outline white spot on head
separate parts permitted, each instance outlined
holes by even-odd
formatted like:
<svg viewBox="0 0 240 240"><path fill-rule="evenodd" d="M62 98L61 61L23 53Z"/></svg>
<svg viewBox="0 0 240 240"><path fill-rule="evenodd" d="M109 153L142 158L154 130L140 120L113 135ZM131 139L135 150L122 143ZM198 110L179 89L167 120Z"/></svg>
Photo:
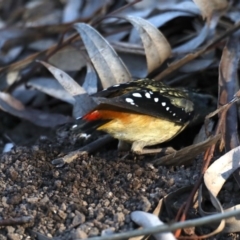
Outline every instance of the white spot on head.
<svg viewBox="0 0 240 240"><path fill-rule="evenodd" d="M162 104L161 102L162 106L166 106L166 102L162 102Z"/></svg>
<svg viewBox="0 0 240 240"><path fill-rule="evenodd" d="M143 96L139 93L134 93L132 94L134 97L138 97L141 98Z"/></svg>
<svg viewBox="0 0 240 240"><path fill-rule="evenodd" d="M151 98L150 94L148 93L150 92L146 92L145 94L146 98Z"/></svg>
<svg viewBox="0 0 240 240"><path fill-rule="evenodd" d="M154 101L157 102L160 100L158 98L154 98Z"/></svg>
<svg viewBox="0 0 240 240"><path fill-rule="evenodd" d="M134 100L130 98L126 98L125 101L129 103L133 103L134 101Z"/></svg>
<svg viewBox="0 0 240 240"><path fill-rule="evenodd" d="M166 107L166 109L168 112L170 108L168 107Z"/></svg>

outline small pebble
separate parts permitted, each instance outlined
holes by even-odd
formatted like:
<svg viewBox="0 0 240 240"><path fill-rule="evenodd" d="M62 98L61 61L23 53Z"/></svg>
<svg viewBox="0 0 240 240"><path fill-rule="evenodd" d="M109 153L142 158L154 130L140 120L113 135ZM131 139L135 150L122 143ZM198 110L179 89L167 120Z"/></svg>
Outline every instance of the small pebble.
<svg viewBox="0 0 240 240"><path fill-rule="evenodd" d="M77 228L73 236L73 239L86 239L88 237L86 233L79 228Z"/></svg>
<svg viewBox="0 0 240 240"><path fill-rule="evenodd" d="M90 229L88 236L91 237L98 236L99 234L99 230L95 227L94 227Z"/></svg>
<svg viewBox="0 0 240 240"><path fill-rule="evenodd" d="M86 218L84 214L76 210L75 213L75 217L73 219L72 224L74 225L81 224L85 222Z"/></svg>

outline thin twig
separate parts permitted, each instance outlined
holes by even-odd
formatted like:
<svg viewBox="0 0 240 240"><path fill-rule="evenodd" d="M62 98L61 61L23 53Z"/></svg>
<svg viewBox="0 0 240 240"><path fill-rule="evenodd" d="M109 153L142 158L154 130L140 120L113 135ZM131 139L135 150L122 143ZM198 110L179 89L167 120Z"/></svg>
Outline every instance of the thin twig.
<svg viewBox="0 0 240 240"><path fill-rule="evenodd" d="M86 145L79 149L71 152L61 158L59 158L52 160L52 164L56 165L58 167L62 167L64 164L73 162L75 159L81 156L87 155L92 153L104 146L108 143L112 141L114 139L109 135L104 135L104 136L87 145Z"/></svg>
<svg viewBox="0 0 240 240"><path fill-rule="evenodd" d="M19 217L6 219L1 219L0 222L0 226L7 226L20 225L32 222L34 219L34 217L32 216L23 216Z"/></svg>
<svg viewBox="0 0 240 240"><path fill-rule="evenodd" d="M120 233L108 236L96 237L85 239L88 240L118 240L127 239L131 237L141 236L142 235L146 235L163 232L171 232L181 228L185 228L189 227L200 226L202 225L220 221L227 218L233 217L240 214L240 210L234 210L232 211L228 211L224 213L218 213L213 215L200 218L196 219L192 219L184 222L180 222L169 225L165 225L157 226L145 229L135 230L124 233Z"/></svg>

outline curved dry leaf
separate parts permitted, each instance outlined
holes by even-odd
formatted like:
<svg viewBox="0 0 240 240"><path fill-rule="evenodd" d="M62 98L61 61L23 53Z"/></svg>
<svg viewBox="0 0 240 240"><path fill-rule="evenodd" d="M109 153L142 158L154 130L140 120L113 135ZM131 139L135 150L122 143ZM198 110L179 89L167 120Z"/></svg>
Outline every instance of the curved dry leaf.
<svg viewBox="0 0 240 240"><path fill-rule="evenodd" d="M219 213L212 216L204 217L195 219L191 219L183 222L179 222L170 224L157 226L149 228L137 230L134 230L126 232L114 234L110 236L98 237L92 238L90 239L97 240L111 240L128 239L135 236L146 235L163 232L171 232L181 228L186 228L204 225L208 224L208 225L213 223L211 222L216 222L220 220L235 216L235 217L240 214L240 210L233 210L235 211L231 211L224 213Z"/></svg>
<svg viewBox="0 0 240 240"><path fill-rule="evenodd" d="M198 8L193 2L189 1L182 1L178 3L175 2L177 1L172 2L163 0L165 1L154 1L154 10L155 14L151 15L152 9L153 8L144 8L140 11L137 11L133 8L138 4L134 4L131 8L127 8L123 13L124 15L141 17L142 18L146 19L156 27L158 28L171 20L181 16L193 16L201 14ZM134 43L136 39L138 40L140 39L136 36L136 32L134 28L130 34L129 38L130 42Z"/></svg>
<svg viewBox="0 0 240 240"><path fill-rule="evenodd" d="M204 182L209 191L216 197L223 185L233 172L240 167L240 146L237 147L228 152L213 163L207 170L204 175Z"/></svg>
<svg viewBox="0 0 240 240"><path fill-rule="evenodd" d="M236 217L231 217L221 221L220 224L216 223L212 223L211 226L216 228L214 231L209 234L204 236L206 238L207 238L220 232L230 233L235 232L239 232L239 230L240 222L239 217L234 216ZM225 212L225 213L230 211L239 210L240 208L240 204L232 206L233 207L228 208L223 210L223 209L219 201L215 196L211 195L211 200L216 208L218 212ZM202 201L202 197L203 193L202 191L202 187L200 187L199 195L198 198L199 212L201 215L202 216L207 216L215 214L211 211L212 212L207 212L203 210L201 205Z"/></svg>
<svg viewBox="0 0 240 240"><path fill-rule="evenodd" d="M35 78L28 82L27 85L39 91L46 93L46 94L71 104L74 105L75 101L74 97L69 94L62 86L59 82L52 78L49 78L42 77L38 78Z"/></svg>
<svg viewBox="0 0 240 240"><path fill-rule="evenodd" d="M129 16L125 18L134 25L134 26L138 31L142 40L146 55L147 60L148 70L149 73L153 71L161 65L171 54L171 47L170 45L164 36L157 28L147 21L139 17L138 17Z"/></svg>
<svg viewBox="0 0 240 240"><path fill-rule="evenodd" d="M201 11L203 18L205 19L209 22L214 12L225 10L228 6L228 1L226 0L210 0L212 1L206 0L193 0L197 6L198 6Z"/></svg>
<svg viewBox="0 0 240 240"><path fill-rule="evenodd" d="M239 215L238 216L232 217L225 220L226 222L225 228L224 228L223 232L231 233L234 232L238 232L240 231L239 228L240 224ZM239 210L240 208L240 204L236 205L233 206L233 207L226 209L225 208L225 212L227 212L235 210Z"/></svg>
<svg viewBox="0 0 240 240"><path fill-rule="evenodd" d="M159 200L157 207L154 209L153 214L157 216L160 216L166 211L169 219L173 219L178 211L180 206L184 203L189 196L194 186L190 185L181 188L175 191L171 192ZM195 204L192 208L196 208ZM195 198L197 197L194 197L194 201L195 203Z"/></svg>
<svg viewBox="0 0 240 240"><path fill-rule="evenodd" d="M87 92L74 80L67 74L63 71L45 62L41 61L38 61L42 64L49 70L58 81L64 88L67 92L68 92L73 96L75 96L79 94L83 94Z"/></svg>
<svg viewBox="0 0 240 240"><path fill-rule="evenodd" d="M226 223L227 219L223 219L219 222L221 223L213 223L211 224L211 228L216 228L210 233L206 234L203 236L201 237L208 238L221 232L222 232L226 225ZM202 186L201 186L199 191L198 198L199 214L200 212L201 216L206 216L214 214L213 212L209 213L203 210L202 207ZM224 212L222 207L221 204L217 198L210 193L211 199L213 204L219 212L223 213Z"/></svg>
<svg viewBox="0 0 240 240"><path fill-rule="evenodd" d="M127 68L119 57L115 51L110 45L94 28L87 24L82 23L78 23L74 25L75 28L81 36L86 48L90 58L99 76L102 83L103 89L113 85L131 81L131 76Z"/></svg>
<svg viewBox="0 0 240 240"><path fill-rule="evenodd" d="M148 17L147 20L149 22L157 28L161 27L162 26L168 22L178 17L191 16L193 17L201 12L199 10L194 3L190 2L182 2L184 3L175 4L174 6L167 8L165 8L161 6L160 10L160 14L157 14L153 16ZM138 43L138 45L141 41L138 31L134 28L133 28L130 33L129 38L129 42L132 43ZM132 12L129 16L135 16ZM185 11L187 7L188 11ZM144 15L140 17L144 18Z"/></svg>
<svg viewBox="0 0 240 240"><path fill-rule="evenodd" d="M174 212L178 210L175 206L180 206L187 198L191 192L193 186L188 186L183 188L182 188L170 193L159 200L157 207L154 210L152 214L158 217L165 213L166 210L167 214L168 219L173 219L175 215L175 213ZM143 236L136 236L138 237L133 237L128 240L142 240L147 239Z"/></svg>
<svg viewBox="0 0 240 240"><path fill-rule="evenodd" d="M131 213L131 219L137 224L143 227L143 228L147 228L157 226L164 225L164 224L156 215L141 211L135 211ZM157 240L177 240L171 232L167 232L165 233L157 233L153 234L154 238Z"/></svg>
<svg viewBox="0 0 240 240"><path fill-rule="evenodd" d="M73 116L77 118L82 116L89 112L91 110L96 107L96 103L94 101L91 96L89 96L87 92L79 85L67 74L59 69L45 62L41 61L38 61L41 63L49 70L64 88L70 95L74 97L75 101L73 113Z"/></svg>
<svg viewBox="0 0 240 240"><path fill-rule="evenodd" d="M26 108L21 102L14 98L10 95L6 93L0 92L0 109L12 115L20 118L25 119L35 124L36 125L43 127L55 127L58 125L64 124L70 121L70 118L60 114L52 114L29 108Z"/></svg>
<svg viewBox="0 0 240 240"><path fill-rule="evenodd" d="M240 167L240 146L237 147L228 152L217 160L208 168L204 175L204 182L210 194L211 202L219 212L219 210L218 204L216 204L216 197L222 188L227 179ZM224 232L240 231L240 222L239 217L235 218L237 217L226 220L226 227L224 228ZM240 207L239 205L236 205L224 211L230 211L228 210L236 209Z"/></svg>

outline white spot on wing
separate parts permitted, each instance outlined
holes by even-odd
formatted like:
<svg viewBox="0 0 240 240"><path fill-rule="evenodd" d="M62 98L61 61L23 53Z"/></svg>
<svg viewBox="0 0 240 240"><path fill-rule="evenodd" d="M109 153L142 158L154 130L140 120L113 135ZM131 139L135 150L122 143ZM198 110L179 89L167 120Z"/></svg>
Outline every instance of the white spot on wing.
<svg viewBox="0 0 240 240"><path fill-rule="evenodd" d="M133 103L134 101L134 100L130 98L126 98L125 101L129 103Z"/></svg>
<svg viewBox="0 0 240 240"><path fill-rule="evenodd" d="M134 97L138 97L141 98L143 96L139 93L134 93L132 94Z"/></svg>
<svg viewBox="0 0 240 240"><path fill-rule="evenodd" d="M166 106L166 102L162 102L162 104L161 102L162 106Z"/></svg>
<svg viewBox="0 0 240 240"><path fill-rule="evenodd" d="M89 133L89 135L85 133L82 133L80 136L80 138L83 138L88 139L91 135Z"/></svg>
<svg viewBox="0 0 240 240"><path fill-rule="evenodd" d="M119 85L118 83L117 85L113 85L113 87L118 87Z"/></svg>
<svg viewBox="0 0 240 240"><path fill-rule="evenodd" d="M170 108L168 107L166 107L166 109L168 112Z"/></svg>
<svg viewBox="0 0 240 240"><path fill-rule="evenodd" d="M177 115L175 114L177 113L173 113L173 116Z"/></svg>
<svg viewBox="0 0 240 240"><path fill-rule="evenodd" d="M76 124L72 126L72 130L73 129L77 127L79 126Z"/></svg>
<svg viewBox="0 0 240 240"><path fill-rule="evenodd" d="M154 101L157 102L160 100L158 98L154 98Z"/></svg>
<svg viewBox="0 0 240 240"><path fill-rule="evenodd" d="M145 94L146 98L151 98L151 97L149 92L146 92Z"/></svg>

